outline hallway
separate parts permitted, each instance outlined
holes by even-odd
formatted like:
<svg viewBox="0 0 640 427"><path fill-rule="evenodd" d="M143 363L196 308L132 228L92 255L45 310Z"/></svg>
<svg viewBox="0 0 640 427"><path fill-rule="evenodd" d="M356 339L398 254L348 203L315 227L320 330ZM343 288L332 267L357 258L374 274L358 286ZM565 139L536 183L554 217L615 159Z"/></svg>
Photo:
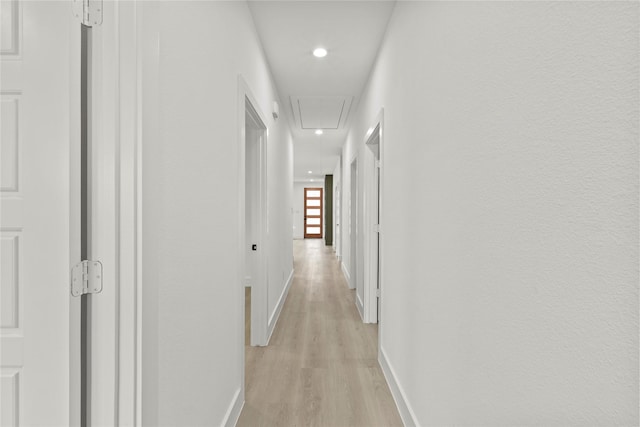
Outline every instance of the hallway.
<svg viewBox="0 0 640 427"><path fill-rule="evenodd" d="M281 426L640 426L640 0L616 1L187 0L183 1L1 0L0 13L0 426L126 427ZM322 234L326 240L295 240Z"/></svg>
<svg viewBox="0 0 640 427"><path fill-rule="evenodd" d="M294 240L295 276L277 326L268 347L246 347L246 401L237 426L285 426L302 425L325 426L371 426L375 425L394 426L403 425L377 360L377 325L363 324L354 305L354 291L348 289L338 263L330 247L325 246L323 240Z"/></svg>

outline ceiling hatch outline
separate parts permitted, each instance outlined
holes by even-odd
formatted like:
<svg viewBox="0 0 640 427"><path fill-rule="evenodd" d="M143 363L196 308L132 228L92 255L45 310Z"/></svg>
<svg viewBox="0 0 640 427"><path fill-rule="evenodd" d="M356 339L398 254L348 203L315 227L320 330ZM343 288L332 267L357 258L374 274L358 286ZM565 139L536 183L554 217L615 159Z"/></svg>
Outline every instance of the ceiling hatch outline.
<svg viewBox="0 0 640 427"><path fill-rule="evenodd" d="M347 100L341 100L340 112L335 127L329 125L321 124L317 126L305 126L304 121L304 117L302 113L302 106L299 98L297 101L301 127L303 129L339 129L340 120L344 111L344 107Z"/></svg>
<svg viewBox="0 0 640 427"><path fill-rule="evenodd" d="M337 130L345 127L349 114L353 100L353 96L290 96L290 102L296 126L303 130L312 130L316 129Z"/></svg>

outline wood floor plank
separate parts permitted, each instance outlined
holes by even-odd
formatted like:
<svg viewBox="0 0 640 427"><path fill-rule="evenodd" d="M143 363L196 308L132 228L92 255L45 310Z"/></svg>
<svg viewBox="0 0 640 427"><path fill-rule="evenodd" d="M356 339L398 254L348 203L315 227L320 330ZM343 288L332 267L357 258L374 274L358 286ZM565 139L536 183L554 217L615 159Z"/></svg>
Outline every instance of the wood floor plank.
<svg viewBox="0 0 640 427"><path fill-rule="evenodd" d="M241 427L266 426L402 426L401 420L377 360L377 325L367 325L362 323L354 303L354 291L349 290L333 252L322 240L295 240L294 245L294 279L279 320L268 347L246 347L246 372L245 405L237 425ZM248 291L247 298L249 308L250 295Z"/></svg>

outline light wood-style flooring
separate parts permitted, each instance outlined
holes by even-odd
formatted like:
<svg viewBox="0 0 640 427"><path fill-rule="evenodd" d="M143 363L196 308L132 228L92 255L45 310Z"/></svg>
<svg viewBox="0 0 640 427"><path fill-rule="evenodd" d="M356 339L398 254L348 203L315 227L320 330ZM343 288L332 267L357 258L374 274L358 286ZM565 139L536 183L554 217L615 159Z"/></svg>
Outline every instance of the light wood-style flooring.
<svg viewBox="0 0 640 427"><path fill-rule="evenodd" d="M377 360L377 325L363 324L354 303L354 291L349 290L331 247L326 247L323 240L294 240L294 280L269 346L265 347L246 347L246 401L237 426L402 426L401 420Z"/></svg>

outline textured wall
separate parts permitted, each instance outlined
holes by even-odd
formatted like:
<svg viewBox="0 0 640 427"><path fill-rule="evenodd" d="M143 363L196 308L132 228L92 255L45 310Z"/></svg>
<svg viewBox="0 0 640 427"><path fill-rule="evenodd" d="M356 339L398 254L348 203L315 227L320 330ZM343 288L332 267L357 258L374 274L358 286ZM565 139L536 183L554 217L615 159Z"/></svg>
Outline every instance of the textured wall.
<svg viewBox="0 0 640 427"><path fill-rule="evenodd" d="M398 2L344 153L345 163L363 144L364 134L381 107L385 108L384 166L382 347L419 425L638 425L638 229L639 5L635 2ZM348 178L345 174L343 200L348 200Z"/></svg>

